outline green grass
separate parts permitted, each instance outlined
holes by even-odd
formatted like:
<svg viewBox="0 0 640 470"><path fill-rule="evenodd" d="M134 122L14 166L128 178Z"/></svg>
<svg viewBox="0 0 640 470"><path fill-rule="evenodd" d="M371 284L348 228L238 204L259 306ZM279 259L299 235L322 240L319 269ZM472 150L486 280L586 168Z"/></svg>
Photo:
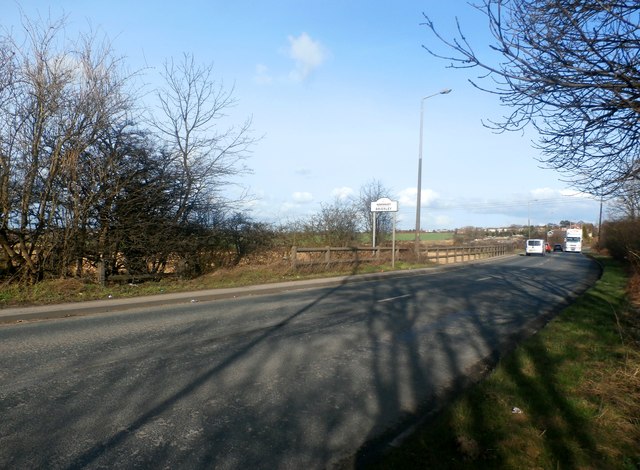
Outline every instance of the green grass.
<svg viewBox="0 0 640 470"><path fill-rule="evenodd" d="M627 301L625 290L628 280L623 267L605 258L603 277L596 285L537 334L520 345L515 351L504 358L489 377L466 391L431 419L405 442L372 467L376 469L528 469L532 468L551 469L640 469L640 321L638 313ZM513 406L522 409L522 414L512 413Z"/></svg>
<svg viewBox="0 0 640 470"><path fill-rule="evenodd" d="M453 232L420 232L420 240L423 242L431 242L446 241L451 240L455 237ZM400 232L396 234L396 240L401 242L414 241L415 239L415 232Z"/></svg>
<svg viewBox="0 0 640 470"><path fill-rule="evenodd" d="M422 242L441 242L453 240L454 236L454 232L420 232L420 238ZM415 242L415 232L407 231L403 231L401 232L396 232L396 241L401 242ZM361 237L361 243L371 243L371 233L363 233ZM389 243L392 237L390 233L385 236L385 241ZM317 242L315 246L319 246Z"/></svg>
<svg viewBox="0 0 640 470"><path fill-rule="evenodd" d="M626 296L627 276L623 267L605 258L603 276L597 284L551 322L539 333L521 344L514 352L503 358L489 377L467 390L428 422L400 447L393 450L371 468L378 469L496 469L537 468L640 469L640 312L629 304ZM76 279L51 280L26 288L15 285L0 286L0 305L4 307L31 304L43 304L105 298L109 295L124 297L225 287L391 270L390 265L363 265L357 268L345 267L329 272L293 271L284 266L246 267L224 270L192 280L167 280L136 285L112 285L104 287ZM397 262L396 269L408 269L420 266ZM522 414L512 414L513 406L522 409Z"/></svg>

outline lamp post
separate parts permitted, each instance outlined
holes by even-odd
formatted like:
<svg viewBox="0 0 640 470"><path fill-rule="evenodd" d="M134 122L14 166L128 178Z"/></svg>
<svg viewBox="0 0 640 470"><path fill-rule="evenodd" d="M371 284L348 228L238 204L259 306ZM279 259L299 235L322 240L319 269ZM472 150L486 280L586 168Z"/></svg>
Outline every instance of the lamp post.
<svg viewBox="0 0 640 470"><path fill-rule="evenodd" d="M451 92L451 89L444 89L439 92L431 95L426 96L421 99L420 118L420 128L419 147L418 170L416 214L415 241L415 246L416 256L419 260L420 246L420 226L421 204L421 193L422 171L423 134L424 101L432 97L442 94L447 94Z"/></svg>

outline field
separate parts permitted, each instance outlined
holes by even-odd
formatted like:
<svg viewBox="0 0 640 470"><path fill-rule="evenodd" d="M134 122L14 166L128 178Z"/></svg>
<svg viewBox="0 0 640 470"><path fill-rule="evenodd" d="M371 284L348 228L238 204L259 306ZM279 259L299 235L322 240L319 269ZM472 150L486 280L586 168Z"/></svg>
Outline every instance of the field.
<svg viewBox="0 0 640 470"><path fill-rule="evenodd" d="M454 239L454 232L420 232L420 238L421 242L446 242ZM415 232L406 232L396 232L396 240L402 242L415 241Z"/></svg>

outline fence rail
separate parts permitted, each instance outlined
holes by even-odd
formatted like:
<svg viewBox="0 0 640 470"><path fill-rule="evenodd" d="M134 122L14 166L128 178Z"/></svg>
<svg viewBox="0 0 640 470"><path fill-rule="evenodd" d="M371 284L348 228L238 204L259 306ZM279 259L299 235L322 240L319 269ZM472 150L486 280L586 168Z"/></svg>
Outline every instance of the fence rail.
<svg viewBox="0 0 640 470"><path fill-rule="evenodd" d="M391 257L392 247L317 247L311 248L293 246L289 257L292 268L345 263L379 262ZM468 261L499 256L514 253L517 245L508 243L494 245L478 246L423 247L420 252L420 260L440 264L445 264ZM415 252L413 247L396 247L396 259L415 259Z"/></svg>
<svg viewBox="0 0 640 470"><path fill-rule="evenodd" d="M514 253L516 250L516 244L497 244L499 245L475 246L445 247L438 247L425 250L423 255L428 261L432 261L439 264L445 264L459 262L470 261L478 259L489 258Z"/></svg>
<svg viewBox="0 0 640 470"><path fill-rule="evenodd" d="M98 283L104 286L108 282L134 283L147 281L150 280L159 280L163 278L170 278L177 277L176 273L133 274L128 273L122 274L111 274L107 275L104 263L102 262L98 262L96 271L96 275Z"/></svg>

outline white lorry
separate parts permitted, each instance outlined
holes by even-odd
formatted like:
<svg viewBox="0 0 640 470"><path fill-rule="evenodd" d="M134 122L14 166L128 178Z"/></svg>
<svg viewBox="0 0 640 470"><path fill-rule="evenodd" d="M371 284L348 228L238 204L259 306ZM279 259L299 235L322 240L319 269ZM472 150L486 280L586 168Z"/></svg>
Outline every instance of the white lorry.
<svg viewBox="0 0 640 470"><path fill-rule="evenodd" d="M565 236L565 247L564 251L569 252L582 252L582 228L567 228Z"/></svg>

